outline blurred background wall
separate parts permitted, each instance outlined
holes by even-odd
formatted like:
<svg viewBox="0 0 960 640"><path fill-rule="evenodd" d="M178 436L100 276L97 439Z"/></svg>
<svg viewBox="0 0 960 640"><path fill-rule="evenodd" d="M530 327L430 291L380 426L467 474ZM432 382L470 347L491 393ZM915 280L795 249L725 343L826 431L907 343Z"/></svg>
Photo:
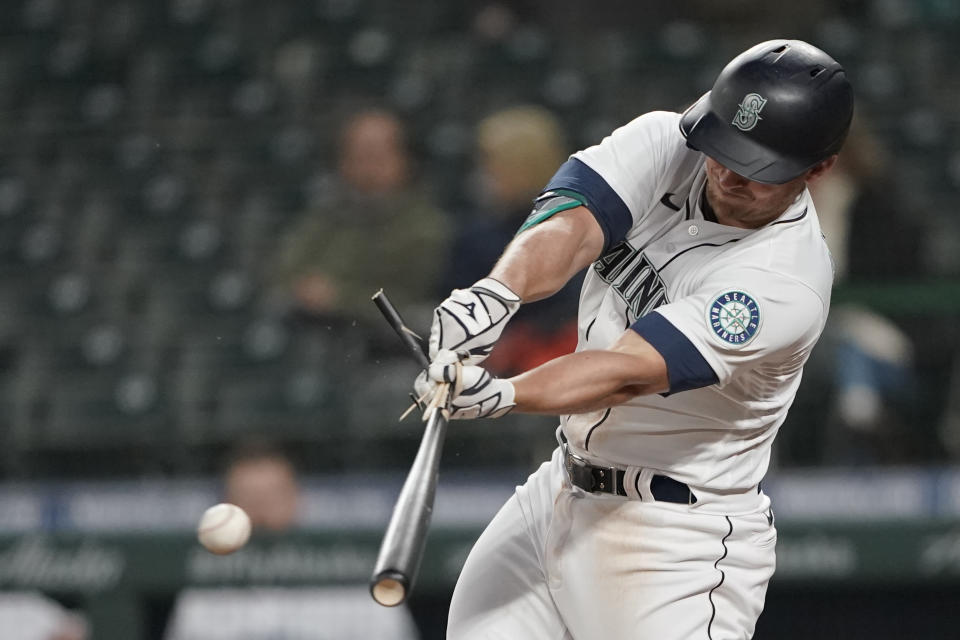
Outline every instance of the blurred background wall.
<svg viewBox="0 0 960 640"><path fill-rule="evenodd" d="M0 0L0 590L0 639L100 638L442 637L446 600L468 546L497 507L553 447L553 419L521 417L453 425L445 451L435 527L419 588L407 609L383 614L363 591L388 513L420 437L417 420L396 423L416 371L368 299L383 286L414 328L428 330L430 309L450 290L482 277L526 215L531 199L565 157L649 109L680 110L703 94L727 60L756 42L777 37L806 38L844 63L857 92L857 119L837 171L813 193L838 268L831 319L778 443L768 485L778 511L780 565L757 638L956 637L955 599L960 593L960 204L960 4L951 0L822 0L791 6L754 2L393 2L371 0ZM523 309L491 363L505 374L572 349L577 282L555 298ZM225 497L269 505L249 549L228 559L209 556L194 544L191 531L204 508ZM276 618L302 620L301 629L270 628ZM236 628L213 623L247 611Z"/></svg>

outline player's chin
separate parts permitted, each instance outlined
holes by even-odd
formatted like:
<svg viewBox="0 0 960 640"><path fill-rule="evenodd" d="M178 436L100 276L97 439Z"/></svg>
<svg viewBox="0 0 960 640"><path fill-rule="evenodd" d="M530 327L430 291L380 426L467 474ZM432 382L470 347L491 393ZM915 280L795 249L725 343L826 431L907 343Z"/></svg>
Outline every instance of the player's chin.
<svg viewBox="0 0 960 640"><path fill-rule="evenodd" d="M716 198L711 201L711 207L716 216L721 219L728 219L743 207L737 207L737 203L721 198Z"/></svg>
<svg viewBox="0 0 960 640"><path fill-rule="evenodd" d="M747 191L737 190L728 190L719 185L715 185L715 193L719 198L727 200L727 201L741 203L751 201L753 200L753 196Z"/></svg>
<svg viewBox="0 0 960 640"><path fill-rule="evenodd" d="M723 216L724 214L728 215L744 207L748 202L745 198L724 190L717 185L708 185L708 189L707 194L710 205L716 214Z"/></svg>

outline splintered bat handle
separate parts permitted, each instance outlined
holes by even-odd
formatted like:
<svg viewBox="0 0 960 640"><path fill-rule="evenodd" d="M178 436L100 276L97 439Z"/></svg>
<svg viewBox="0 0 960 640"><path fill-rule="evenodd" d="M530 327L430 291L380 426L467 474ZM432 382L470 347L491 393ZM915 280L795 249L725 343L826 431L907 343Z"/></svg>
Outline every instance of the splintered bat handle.
<svg viewBox="0 0 960 640"><path fill-rule="evenodd" d="M414 358L421 367L425 369L429 366L429 359L425 347L413 331L408 328L395 308L381 289L372 296L372 300L407 347Z"/></svg>

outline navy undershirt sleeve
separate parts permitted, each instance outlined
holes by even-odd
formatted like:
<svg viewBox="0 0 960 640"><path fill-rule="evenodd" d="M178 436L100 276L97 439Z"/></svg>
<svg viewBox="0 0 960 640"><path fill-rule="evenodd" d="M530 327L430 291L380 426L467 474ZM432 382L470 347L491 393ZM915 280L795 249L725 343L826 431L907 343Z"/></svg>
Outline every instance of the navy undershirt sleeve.
<svg viewBox="0 0 960 640"><path fill-rule="evenodd" d="M586 205L598 222L604 234L604 252L624 239L633 222L629 209L622 199L598 173L577 158L571 158L561 166L544 190L563 189L574 191L583 196L586 201Z"/></svg>
<svg viewBox="0 0 960 640"><path fill-rule="evenodd" d="M637 320L631 327L635 331L655 348L661 354L667 365L670 394L716 384L719 379L709 364L689 339L664 317L654 311Z"/></svg>

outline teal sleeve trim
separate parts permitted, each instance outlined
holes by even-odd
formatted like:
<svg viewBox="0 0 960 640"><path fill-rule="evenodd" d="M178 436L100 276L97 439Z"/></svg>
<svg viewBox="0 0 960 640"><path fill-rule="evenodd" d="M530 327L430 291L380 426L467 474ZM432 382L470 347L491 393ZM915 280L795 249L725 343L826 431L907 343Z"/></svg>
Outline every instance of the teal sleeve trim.
<svg viewBox="0 0 960 640"><path fill-rule="evenodd" d="M535 202L533 210L518 231L517 235L563 211L586 205L586 199L579 193L565 189L558 189L545 192Z"/></svg>

